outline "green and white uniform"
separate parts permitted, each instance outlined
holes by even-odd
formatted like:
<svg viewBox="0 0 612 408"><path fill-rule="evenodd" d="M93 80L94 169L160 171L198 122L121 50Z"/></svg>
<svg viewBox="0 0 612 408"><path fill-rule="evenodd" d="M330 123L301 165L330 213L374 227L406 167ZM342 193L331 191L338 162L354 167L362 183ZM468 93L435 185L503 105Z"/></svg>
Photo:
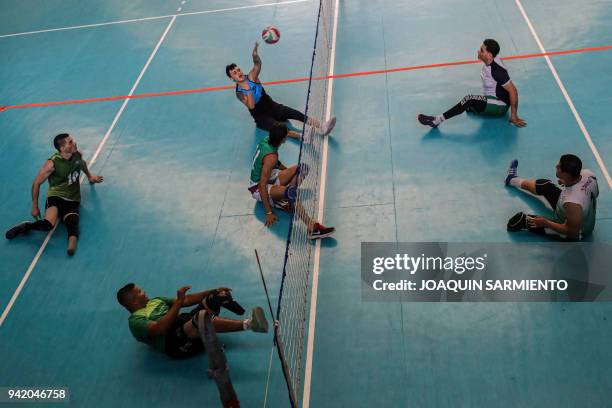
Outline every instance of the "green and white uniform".
<svg viewBox="0 0 612 408"><path fill-rule="evenodd" d="M261 198L258 187L261 177L263 165L263 161L265 157L271 154L276 155L277 159L278 159L278 147L275 147L269 144L269 137L265 137L258 145L253 158L251 175L250 178L250 185L248 189L251 193L254 199L261 202ZM269 193L272 186L281 184L278 178L280 171L278 168L278 160L277 161L277 165L272 171L267 184ZM271 196L270 198L270 203L273 203Z"/></svg>

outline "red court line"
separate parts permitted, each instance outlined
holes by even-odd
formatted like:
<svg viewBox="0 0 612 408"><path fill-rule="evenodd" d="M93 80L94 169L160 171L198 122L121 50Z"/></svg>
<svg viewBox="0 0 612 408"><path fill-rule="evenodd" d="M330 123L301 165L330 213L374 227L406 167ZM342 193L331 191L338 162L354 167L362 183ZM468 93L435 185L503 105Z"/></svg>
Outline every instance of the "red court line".
<svg viewBox="0 0 612 408"><path fill-rule="evenodd" d="M129 96L125 95L121 96L102 97L48 102L20 104L16 105L0 106L0 112L10 109L17 109L63 105L109 101L128 99L134 99L196 93L200 93L223 90L234 89L233 85L211 87L153 93L136 94ZM479 60L464 60L451 62L395 68L390 69L356 72L318 77L313 77L313 80L318 80L365 76L415 70L429 69L453 66L473 64L479 63ZM525 54L503 57L500 59L505 60L525 59L549 56L590 52L608 50L612 49L612 45L593 47L540 53ZM273 85L303 82L309 81L309 77L301 77L292 79L264 82L263 85Z"/></svg>

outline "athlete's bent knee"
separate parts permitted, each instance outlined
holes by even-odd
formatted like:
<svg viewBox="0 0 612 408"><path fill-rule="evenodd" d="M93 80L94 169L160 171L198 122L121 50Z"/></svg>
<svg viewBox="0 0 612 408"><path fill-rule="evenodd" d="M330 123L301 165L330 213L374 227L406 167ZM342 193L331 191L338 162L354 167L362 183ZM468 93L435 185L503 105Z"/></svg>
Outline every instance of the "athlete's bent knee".
<svg viewBox="0 0 612 408"><path fill-rule="evenodd" d="M74 236L78 237L79 235L79 215L75 213L69 213L71 214L67 214L64 218L64 223L66 226L68 234L68 236Z"/></svg>

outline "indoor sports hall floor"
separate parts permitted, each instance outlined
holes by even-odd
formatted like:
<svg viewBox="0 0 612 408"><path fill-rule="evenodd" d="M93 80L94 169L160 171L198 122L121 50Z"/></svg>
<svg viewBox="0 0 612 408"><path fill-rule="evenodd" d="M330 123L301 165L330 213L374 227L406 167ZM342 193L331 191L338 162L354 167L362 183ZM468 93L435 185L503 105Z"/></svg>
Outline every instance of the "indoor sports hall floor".
<svg viewBox="0 0 612 408"><path fill-rule="evenodd" d="M612 242L612 189L593 153L596 149L609 173L612 161L612 50L584 51L588 47L612 46L612 2L604 0L519 0L546 51L583 51L549 57L593 143L592 150L544 57L509 60L505 62L520 94L519 113L529 124L520 130L501 120L462 116L431 131L416 122L417 113L441 113L465 94L480 92L480 65L471 64L335 79L332 100L338 123L329 144L324 221L338 229L333 239L326 241L321 250L311 384L304 394L311 407L610 406L612 355L609 345L612 306L606 303L505 303L489 304L361 303L360 242L365 241L517 242L533 239L524 235L510 236L505 230L506 219L521 209L541 207L502 186L509 160L519 158L519 175L552 178L559 155L574 152L598 176L600 193L594 242ZM264 304L265 298L252 251L258 248L274 305L279 289L288 223L285 214L271 230L263 225L263 212L246 190L254 146L263 136L229 89L160 97L13 109L0 112L0 226L3 230L30 215L30 185L41 164L52 154L51 137L60 132L72 133L94 173L105 176L103 185L82 185L81 237L75 258L65 255L66 233L62 225L37 257L45 236L37 233L0 243L0 386L68 386L73 407L218 406L215 384L206 377L207 357L175 362L134 341L127 328L127 312L116 303L115 290L133 280L152 296L176 294L176 288L190 283L196 290L228 285L245 308ZM308 76L319 1L303 0L274 4L261 0L113 1L6 0L0 6L0 106L172 91L229 85L223 69L231 61L249 69L251 49L263 27L274 23L282 32L278 45L260 45L264 82ZM471 60L484 37L499 40L503 56L542 53L516 0L462 1L339 0L335 69L337 74ZM270 335L241 333L222 335L236 390L244 407L287 406L287 396ZM303 109L306 97L306 81L267 87L276 101ZM282 149L283 163L296 162L299 145L289 141Z"/></svg>

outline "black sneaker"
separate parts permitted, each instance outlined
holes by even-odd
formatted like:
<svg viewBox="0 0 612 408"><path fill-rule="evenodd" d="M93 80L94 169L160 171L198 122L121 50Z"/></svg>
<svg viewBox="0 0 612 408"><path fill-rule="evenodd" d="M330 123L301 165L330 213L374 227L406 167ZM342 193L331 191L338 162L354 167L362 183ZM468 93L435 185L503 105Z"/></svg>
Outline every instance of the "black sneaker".
<svg viewBox="0 0 612 408"><path fill-rule="evenodd" d="M335 232L335 228L333 227L327 227L319 223L315 223L314 226L313 230L309 233L308 238L312 240L318 239L322 239L330 236Z"/></svg>
<svg viewBox="0 0 612 408"><path fill-rule="evenodd" d="M25 221L11 228L7 231L5 235L6 239L10 240L15 238L18 235L29 231L28 225L29 227L30 222Z"/></svg>
<svg viewBox="0 0 612 408"><path fill-rule="evenodd" d="M528 230L527 221L529 217L534 217L536 216L526 214L522 212L520 212L511 217L507 224L507 231L514 232L524 230Z"/></svg>
<svg viewBox="0 0 612 408"><path fill-rule="evenodd" d="M439 126L434 123L435 117L422 114L417 115L417 119L422 125L429 126L433 128L437 128L437 126Z"/></svg>
<svg viewBox="0 0 612 408"><path fill-rule="evenodd" d="M288 200L280 200L278 201L274 201L274 208L280 209L290 214L292 214L294 210L292 203Z"/></svg>

